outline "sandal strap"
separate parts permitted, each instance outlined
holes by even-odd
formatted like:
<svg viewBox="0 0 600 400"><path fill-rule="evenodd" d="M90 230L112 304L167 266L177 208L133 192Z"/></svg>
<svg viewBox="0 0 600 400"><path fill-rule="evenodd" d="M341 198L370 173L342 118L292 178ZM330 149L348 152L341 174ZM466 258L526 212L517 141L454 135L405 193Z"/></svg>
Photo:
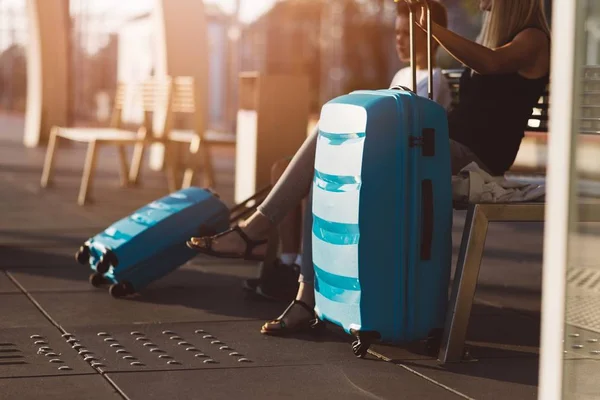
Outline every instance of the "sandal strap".
<svg viewBox="0 0 600 400"><path fill-rule="evenodd" d="M293 300L288 306L282 314L280 318L278 318L278 320L282 320L283 316L284 318L288 312L297 304L303 307L309 314L313 315L315 314L314 309L315 308L312 308L306 303L300 300Z"/></svg>
<svg viewBox="0 0 600 400"><path fill-rule="evenodd" d="M230 231L235 232L245 241L246 247L244 254L244 258L251 258L253 254L253 250L257 247L262 245L268 243L268 239L256 240L252 239L243 231L239 225L235 225Z"/></svg>

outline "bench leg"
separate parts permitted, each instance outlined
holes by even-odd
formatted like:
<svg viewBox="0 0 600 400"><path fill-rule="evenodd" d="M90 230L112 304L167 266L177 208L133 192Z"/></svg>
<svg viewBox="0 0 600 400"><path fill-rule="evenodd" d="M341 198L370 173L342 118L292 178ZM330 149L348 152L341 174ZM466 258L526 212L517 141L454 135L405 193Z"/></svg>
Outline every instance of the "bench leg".
<svg viewBox="0 0 600 400"><path fill-rule="evenodd" d="M454 278L451 296L446 317L444 333L438 358L442 363L459 362L463 359L464 344L482 258L489 223L487 217L478 205L469 206L466 220Z"/></svg>
<svg viewBox="0 0 600 400"><path fill-rule="evenodd" d="M84 170L81 184L78 199L78 203L81 207L87 202L89 194L89 188L91 187L93 180L96 166L98 146L97 142L94 140L89 142L86 156Z"/></svg>
<svg viewBox="0 0 600 400"><path fill-rule="evenodd" d="M51 183L52 175L53 164L55 159L55 153L58 146L58 142L59 138L58 133L59 128L53 127L51 131L45 158L42 175L41 182L41 187L46 188Z"/></svg>

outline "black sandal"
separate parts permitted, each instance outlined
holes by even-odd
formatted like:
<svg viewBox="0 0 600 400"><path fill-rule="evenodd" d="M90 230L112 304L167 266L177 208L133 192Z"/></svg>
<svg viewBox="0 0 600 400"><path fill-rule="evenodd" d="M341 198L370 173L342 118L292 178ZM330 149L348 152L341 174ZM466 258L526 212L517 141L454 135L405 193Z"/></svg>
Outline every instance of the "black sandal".
<svg viewBox="0 0 600 400"><path fill-rule="evenodd" d="M309 330L311 327L316 317L314 309L304 302L299 300L293 300L291 304L286 309L281 316L264 324L261 328L261 333L273 336L283 336L302 331ZM312 318L296 324L291 327L287 326L283 319L293 307L297 304L301 306L310 314ZM270 329L265 327L272 324L278 324L279 327L275 329Z"/></svg>
<svg viewBox="0 0 600 400"><path fill-rule="evenodd" d="M220 258L244 259L250 261L260 261L264 260L264 255L259 256L257 255L253 255L253 250L257 247L268 243L268 239L258 240L254 240L247 236L247 235L237 224L235 227L216 235L209 237L202 237L199 245L195 244L190 240L186 242L187 246L203 254ZM244 241L246 245L245 253L237 253L219 252L212 249L213 241L232 232L236 232Z"/></svg>

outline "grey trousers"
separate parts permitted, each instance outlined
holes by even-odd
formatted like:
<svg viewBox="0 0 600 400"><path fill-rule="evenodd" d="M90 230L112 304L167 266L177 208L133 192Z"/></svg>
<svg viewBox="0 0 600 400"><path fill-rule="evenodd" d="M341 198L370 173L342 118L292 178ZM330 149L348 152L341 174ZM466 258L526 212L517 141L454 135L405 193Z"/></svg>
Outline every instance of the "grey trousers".
<svg viewBox="0 0 600 400"><path fill-rule="evenodd" d="M318 127L314 132L308 137L293 158L284 173L275 185L263 203L257 207L258 211L265 216L275 225L279 224L287 214L308 196L303 222L302 249L301 282L312 283L314 279L314 272L312 258L312 195L310 195L313 180ZM474 161L483 169L489 172L489 170L469 148L450 139L450 146L452 174L456 175L464 167Z"/></svg>

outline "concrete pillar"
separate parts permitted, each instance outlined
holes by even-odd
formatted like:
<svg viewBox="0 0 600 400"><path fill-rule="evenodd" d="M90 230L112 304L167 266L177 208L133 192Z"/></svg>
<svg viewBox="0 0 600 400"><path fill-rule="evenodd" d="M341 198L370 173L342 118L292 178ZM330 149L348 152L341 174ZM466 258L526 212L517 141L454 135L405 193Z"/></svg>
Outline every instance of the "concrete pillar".
<svg viewBox="0 0 600 400"><path fill-rule="evenodd" d="M69 19L68 0L27 0L28 26L29 39L27 49L27 102L25 122L24 144L28 147L35 147L47 141L51 127L55 125L66 126L68 122L68 111L69 87L68 83L69 71L68 46L69 30Z"/></svg>
<svg viewBox="0 0 600 400"><path fill-rule="evenodd" d="M157 55L155 72L157 76L191 76L195 78L196 108L195 120L190 122L199 132L207 128L208 106L208 77L209 57L206 19L203 1L193 0L155 0L155 35ZM164 156L164 149L160 146L156 146L151 151L150 164L153 169L158 169L162 168Z"/></svg>
<svg viewBox="0 0 600 400"><path fill-rule="evenodd" d="M309 94L310 84L307 76L263 75L256 73L242 73L239 82L239 109L237 119L235 185L235 201L238 203L253 195L257 191L270 183L271 168L275 162L285 157L293 156L306 138L309 119Z"/></svg>

